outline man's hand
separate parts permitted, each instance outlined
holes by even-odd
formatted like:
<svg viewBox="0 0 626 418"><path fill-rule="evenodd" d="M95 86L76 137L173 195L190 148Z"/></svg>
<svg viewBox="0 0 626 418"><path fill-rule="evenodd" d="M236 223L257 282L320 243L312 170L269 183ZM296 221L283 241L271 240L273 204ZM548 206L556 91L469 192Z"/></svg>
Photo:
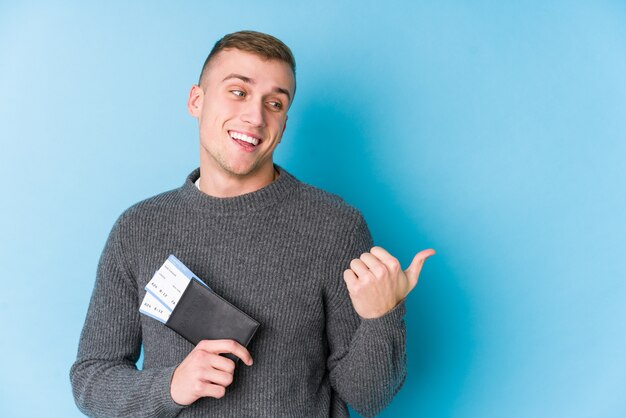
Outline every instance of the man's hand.
<svg viewBox="0 0 626 418"><path fill-rule="evenodd" d="M351 261L350 268L344 271L344 277L354 309L363 318L369 319L379 317L388 312L401 302L416 285L424 262L428 258L436 253L433 249L423 250L416 255L407 270L403 271L398 260L381 247L373 247L369 253L362 254L360 258Z"/></svg>
<svg viewBox="0 0 626 418"><path fill-rule="evenodd" d="M232 383L235 363L231 360L218 354L223 353L230 353L238 357L249 367L253 362L248 350L234 340L203 340L193 349L175 370L170 386L170 393L173 400L180 405L189 405L202 397L209 397L220 398L224 396L226 387Z"/></svg>

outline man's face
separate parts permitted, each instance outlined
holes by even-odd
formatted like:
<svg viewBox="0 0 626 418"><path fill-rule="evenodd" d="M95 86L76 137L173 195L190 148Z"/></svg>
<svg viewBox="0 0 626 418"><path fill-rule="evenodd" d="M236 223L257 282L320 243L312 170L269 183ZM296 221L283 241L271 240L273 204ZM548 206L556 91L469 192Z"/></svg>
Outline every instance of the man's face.
<svg viewBox="0 0 626 418"><path fill-rule="evenodd" d="M201 164L212 172L240 177L252 177L264 171L273 170L272 153L280 141L286 125L288 108L294 95L295 83L293 72L287 63L277 60L266 60L256 55L235 49L225 49L215 56L203 78L201 86L192 87L188 103L189 112L199 120Z"/></svg>

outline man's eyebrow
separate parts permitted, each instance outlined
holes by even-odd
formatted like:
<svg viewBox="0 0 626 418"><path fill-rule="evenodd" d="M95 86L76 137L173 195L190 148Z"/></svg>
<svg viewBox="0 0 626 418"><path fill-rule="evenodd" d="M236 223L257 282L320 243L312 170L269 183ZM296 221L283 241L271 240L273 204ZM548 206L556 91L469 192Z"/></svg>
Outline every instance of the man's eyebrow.
<svg viewBox="0 0 626 418"><path fill-rule="evenodd" d="M291 97L289 91L283 88L279 87L275 87L273 90L273 92L277 93L281 93L286 95L288 98L289 102L291 102Z"/></svg>
<svg viewBox="0 0 626 418"><path fill-rule="evenodd" d="M238 79L244 82L245 83L253 85L256 83L255 80L243 75L234 73L232 73L228 75L222 80L222 82L226 81L230 79ZM287 96L289 101L291 101L291 96L288 90L280 87L276 87L271 90L274 92L283 94Z"/></svg>
<svg viewBox="0 0 626 418"><path fill-rule="evenodd" d="M251 84L255 84L255 80L252 79L243 75L238 74L234 73L231 73L222 80L222 82L223 82L227 80L232 79L234 78L239 79L246 83Z"/></svg>

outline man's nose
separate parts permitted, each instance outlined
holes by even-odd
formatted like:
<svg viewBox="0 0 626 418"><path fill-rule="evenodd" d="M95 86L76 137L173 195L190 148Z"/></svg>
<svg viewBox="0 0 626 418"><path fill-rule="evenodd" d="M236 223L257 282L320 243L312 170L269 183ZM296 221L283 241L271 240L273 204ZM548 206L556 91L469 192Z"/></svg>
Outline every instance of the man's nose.
<svg viewBox="0 0 626 418"><path fill-rule="evenodd" d="M265 127L264 113L263 102L251 100L245 104L244 110L241 116L241 120L255 127Z"/></svg>

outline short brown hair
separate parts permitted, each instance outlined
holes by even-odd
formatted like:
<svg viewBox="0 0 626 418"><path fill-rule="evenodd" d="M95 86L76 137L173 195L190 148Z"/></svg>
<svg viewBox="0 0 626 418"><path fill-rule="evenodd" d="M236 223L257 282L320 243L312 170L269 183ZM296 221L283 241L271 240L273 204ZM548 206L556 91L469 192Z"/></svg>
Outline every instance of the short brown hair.
<svg viewBox="0 0 626 418"><path fill-rule="evenodd" d="M230 48L237 49L257 55L265 59L269 60L273 59L282 61L288 64L293 71L295 83L296 62L290 48L281 41L273 36L264 33L253 31L239 31L226 35L218 40L209 54L205 61L199 78L198 85L201 85L205 73L211 61L220 51Z"/></svg>

